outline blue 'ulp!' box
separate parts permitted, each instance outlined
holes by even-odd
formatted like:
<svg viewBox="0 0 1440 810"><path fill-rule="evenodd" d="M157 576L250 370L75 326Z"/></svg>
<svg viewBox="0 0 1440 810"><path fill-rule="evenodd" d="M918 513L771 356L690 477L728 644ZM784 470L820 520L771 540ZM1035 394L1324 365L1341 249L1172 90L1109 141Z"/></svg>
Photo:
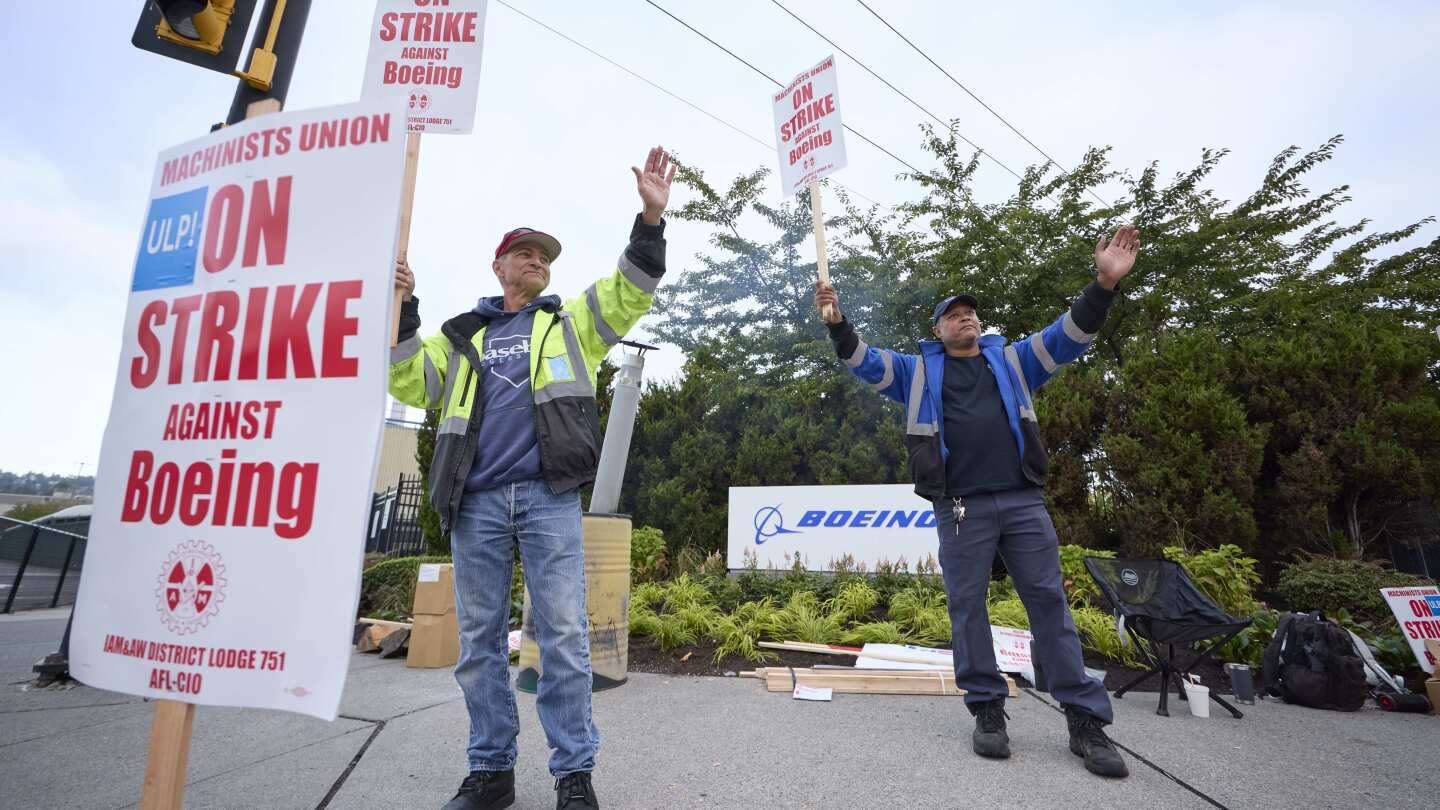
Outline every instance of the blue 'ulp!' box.
<svg viewBox="0 0 1440 810"><path fill-rule="evenodd" d="M209 187L202 187L186 192L152 200L141 240L132 283L132 292L189 285L194 281L196 263L200 248L205 204Z"/></svg>

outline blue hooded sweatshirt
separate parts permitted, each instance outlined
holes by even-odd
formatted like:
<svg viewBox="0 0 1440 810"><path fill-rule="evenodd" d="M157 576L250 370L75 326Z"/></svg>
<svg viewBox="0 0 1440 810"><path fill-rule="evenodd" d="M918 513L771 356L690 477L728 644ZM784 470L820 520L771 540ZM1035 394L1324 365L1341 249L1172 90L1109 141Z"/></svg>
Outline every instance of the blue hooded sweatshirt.
<svg viewBox="0 0 1440 810"><path fill-rule="evenodd" d="M559 304L558 296L539 297L516 312L504 311L502 296L481 298L473 311L487 319L481 361L479 390L483 409L476 447L476 455L465 484L466 491L487 489L511 482L542 478L535 424L535 408L529 375L529 357L534 311L547 303Z"/></svg>

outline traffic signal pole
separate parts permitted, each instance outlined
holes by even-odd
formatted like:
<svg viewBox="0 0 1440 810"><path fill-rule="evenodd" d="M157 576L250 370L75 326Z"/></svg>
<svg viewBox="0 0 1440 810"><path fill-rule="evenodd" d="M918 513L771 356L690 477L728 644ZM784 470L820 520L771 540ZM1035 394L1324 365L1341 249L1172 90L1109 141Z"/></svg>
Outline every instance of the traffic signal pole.
<svg viewBox="0 0 1440 810"><path fill-rule="evenodd" d="M262 91L245 78L240 79L225 124L232 125L245 119L251 103L273 98L283 107L290 83L297 61L312 0L266 0L256 21L254 33L247 54L251 54L248 71L257 72L256 49L272 53L273 57L260 56L260 59L274 58L274 68L268 89ZM282 14L274 33L273 43L269 41L277 10Z"/></svg>

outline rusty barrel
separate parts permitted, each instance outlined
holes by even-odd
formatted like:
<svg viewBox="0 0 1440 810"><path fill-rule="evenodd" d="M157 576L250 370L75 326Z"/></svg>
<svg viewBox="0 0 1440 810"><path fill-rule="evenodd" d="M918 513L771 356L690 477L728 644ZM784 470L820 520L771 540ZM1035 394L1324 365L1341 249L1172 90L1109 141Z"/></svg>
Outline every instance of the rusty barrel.
<svg viewBox="0 0 1440 810"><path fill-rule="evenodd" d="M627 680L628 654L628 611L630 587L631 518L626 515L585 513L582 518L592 683L592 692L619 686ZM542 670L528 585L524 597L521 647L519 652L517 689L535 693Z"/></svg>

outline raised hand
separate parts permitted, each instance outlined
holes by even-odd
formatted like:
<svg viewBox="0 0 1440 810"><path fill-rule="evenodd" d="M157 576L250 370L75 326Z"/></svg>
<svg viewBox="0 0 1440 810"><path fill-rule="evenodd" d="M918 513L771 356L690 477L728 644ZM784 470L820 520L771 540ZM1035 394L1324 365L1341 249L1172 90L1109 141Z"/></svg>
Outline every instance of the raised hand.
<svg viewBox="0 0 1440 810"><path fill-rule="evenodd" d="M650 149L643 169L631 166L636 178L637 189L642 201L642 220L648 224L658 225L668 204L671 184L677 168L663 147L658 146Z"/></svg>
<svg viewBox="0 0 1440 810"><path fill-rule="evenodd" d="M1104 288L1113 290L1120 280L1126 276L1133 268L1140 248L1139 231L1134 225L1126 225L1119 228L1108 242L1102 235L1095 248L1094 259L1097 270L1097 280Z"/></svg>
<svg viewBox="0 0 1440 810"><path fill-rule="evenodd" d="M829 324L839 323L843 318L839 306L837 293L832 285L816 280L815 285L815 305L822 315L822 320Z"/></svg>

